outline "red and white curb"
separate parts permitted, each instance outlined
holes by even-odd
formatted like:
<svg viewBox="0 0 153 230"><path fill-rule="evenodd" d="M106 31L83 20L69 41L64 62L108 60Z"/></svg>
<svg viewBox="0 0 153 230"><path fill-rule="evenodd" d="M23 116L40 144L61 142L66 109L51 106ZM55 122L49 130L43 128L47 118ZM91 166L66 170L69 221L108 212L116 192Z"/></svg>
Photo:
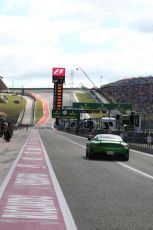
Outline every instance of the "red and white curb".
<svg viewBox="0 0 153 230"><path fill-rule="evenodd" d="M37 122L36 127L39 127L43 125L47 122L50 117L50 113L48 101L41 96L37 94L33 93L31 93L33 96L37 98L42 102L43 106L43 115L41 119Z"/></svg>
<svg viewBox="0 0 153 230"><path fill-rule="evenodd" d="M69 209L59 185L52 167L38 132L36 129L34 129L27 140L20 153L4 181L0 189L0 229L5 230L65 230L75 230L77 229L72 216Z"/></svg>

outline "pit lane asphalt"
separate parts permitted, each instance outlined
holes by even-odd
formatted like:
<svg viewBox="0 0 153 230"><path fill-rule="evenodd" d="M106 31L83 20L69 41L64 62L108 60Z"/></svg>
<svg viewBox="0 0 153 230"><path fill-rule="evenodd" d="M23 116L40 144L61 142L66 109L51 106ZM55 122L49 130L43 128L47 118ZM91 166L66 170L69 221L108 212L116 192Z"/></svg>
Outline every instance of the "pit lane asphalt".
<svg viewBox="0 0 153 230"><path fill-rule="evenodd" d="M63 138L59 137L52 129L39 129L40 134L61 187L70 208L78 229L79 230L138 230L153 230L153 181L146 177L128 169L119 164L115 161L92 160L90 161L85 158L85 147L86 139L59 132L57 133L63 136ZM139 154L131 150L130 161L125 164L135 168L148 174L153 176L153 158ZM28 132L19 129L17 144L22 146L21 141L25 138L24 135L28 136ZM14 154L14 158L16 158L15 152L12 152L11 145L7 145L7 149L5 153L10 151ZM48 121L49 127L53 121ZM18 150L16 148L16 155ZM46 93L46 99L48 96Z"/></svg>
<svg viewBox="0 0 153 230"><path fill-rule="evenodd" d="M55 172L76 224L79 230L137 230L152 230L153 228L153 157L130 150L130 160L126 162L111 160L104 160L100 159L92 160L85 159L85 145L87 140L84 138L60 132L56 132L50 129L41 129L39 132L44 144ZM133 171L132 169L136 169L138 171ZM125 167L129 165L129 169Z"/></svg>
<svg viewBox="0 0 153 230"><path fill-rule="evenodd" d="M138 173L123 167L116 161L110 160L87 160L85 157L85 149L86 139L81 137L44 128L39 130L40 135L49 157L54 170L77 226L78 230L138 230L153 230L153 180L150 179ZM1 137L0 141L1 153L0 162L0 181L1 183L13 163L30 133L31 129L25 130L19 130L15 131L10 143L5 142ZM153 176L153 157L130 150L130 162L119 162L119 163L127 165L147 174Z"/></svg>

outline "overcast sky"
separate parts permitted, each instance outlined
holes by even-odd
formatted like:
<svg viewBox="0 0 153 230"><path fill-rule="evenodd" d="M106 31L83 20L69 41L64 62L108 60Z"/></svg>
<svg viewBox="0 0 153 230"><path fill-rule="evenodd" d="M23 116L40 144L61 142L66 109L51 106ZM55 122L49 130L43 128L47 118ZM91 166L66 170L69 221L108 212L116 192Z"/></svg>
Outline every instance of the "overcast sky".
<svg viewBox="0 0 153 230"><path fill-rule="evenodd" d="M8 87L52 87L52 67L66 67L66 86L78 86L82 85L92 87L91 83L85 76L80 69L76 70L80 66L97 86L125 78L143 76L153 75L153 0L147 0L53 0L0 0L0 73Z"/></svg>

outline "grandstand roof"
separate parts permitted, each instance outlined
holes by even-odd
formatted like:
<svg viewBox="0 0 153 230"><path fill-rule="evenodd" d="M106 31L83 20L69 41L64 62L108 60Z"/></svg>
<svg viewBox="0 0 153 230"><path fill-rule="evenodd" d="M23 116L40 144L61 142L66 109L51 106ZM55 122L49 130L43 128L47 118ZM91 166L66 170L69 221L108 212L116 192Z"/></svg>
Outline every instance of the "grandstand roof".
<svg viewBox="0 0 153 230"><path fill-rule="evenodd" d="M0 79L0 92L2 90L6 90L7 88L7 87L4 82L3 82L1 78Z"/></svg>

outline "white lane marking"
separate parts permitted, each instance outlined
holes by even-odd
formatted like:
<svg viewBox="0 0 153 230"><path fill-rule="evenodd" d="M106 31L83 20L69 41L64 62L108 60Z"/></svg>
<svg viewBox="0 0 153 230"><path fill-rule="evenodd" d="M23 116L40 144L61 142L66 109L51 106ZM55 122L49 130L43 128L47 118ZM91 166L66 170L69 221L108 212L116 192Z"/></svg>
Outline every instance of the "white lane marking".
<svg viewBox="0 0 153 230"><path fill-rule="evenodd" d="M70 133L66 133L63 131L64 132L60 131L57 131L56 128L54 132L56 132L56 134L60 132L61 133L65 135L66 137L66 135L74 137L74 136L79 139L86 139L87 141L87 137L79 136L75 135L77 134Z"/></svg>
<svg viewBox="0 0 153 230"><path fill-rule="evenodd" d="M21 164L17 164L17 167L26 168L34 168L35 170L35 168L39 169L42 168L46 169L47 168L43 166L43 167L39 165L33 165Z"/></svg>
<svg viewBox="0 0 153 230"><path fill-rule="evenodd" d="M144 156L151 157L153 157L153 155L148 153L146 153L139 151L131 149L129 149L133 152L135 152L140 154Z"/></svg>
<svg viewBox="0 0 153 230"><path fill-rule="evenodd" d="M10 195L8 198L8 200L3 212L2 217L5 218L17 218L38 219L39 222L39 219L52 220L58 221L58 212L55 205L54 201L52 197L38 196L15 195Z"/></svg>
<svg viewBox="0 0 153 230"><path fill-rule="evenodd" d="M26 147L26 150L31 150L29 151L34 150L35 152L39 151L37 152L41 152L41 148L39 147L40 148L36 147Z"/></svg>
<svg viewBox="0 0 153 230"><path fill-rule="evenodd" d="M19 173L19 175L18 173L15 181L15 184L18 185L29 186L27 185L34 186L40 185L42 186L51 184L49 182L48 176L44 174L36 173L38 174L30 173Z"/></svg>
<svg viewBox="0 0 153 230"><path fill-rule="evenodd" d="M42 154L42 152L40 151L25 151L22 153L29 153L38 154Z"/></svg>
<svg viewBox="0 0 153 230"><path fill-rule="evenodd" d="M62 136L58 134L55 134L61 138L66 140L70 142L83 148L85 148L87 147L76 142Z"/></svg>
<svg viewBox="0 0 153 230"><path fill-rule="evenodd" d="M139 170L129 166L125 164L120 162L115 162L118 164L122 166L123 167L135 172L148 178L152 180L153 180L153 176L150 175Z"/></svg>
<svg viewBox="0 0 153 230"><path fill-rule="evenodd" d="M115 162L118 164L122 166L131 170L132 171L134 171L144 176L153 180L153 176L150 175L141 171L129 166L125 164L120 162ZM79 145L81 147L86 148L86 147L82 145L77 143L78 142L71 141L71 140L64 137L60 135L56 134L57 136L61 137L61 138L66 140L76 145ZM146 156L145 153L144 155Z"/></svg>
<svg viewBox="0 0 153 230"><path fill-rule="evenodd" d="M38 131L39 138L42 145L42 146L46 161L50 175L51 176L55 191L59 202L64 219L66 227L67 227L67 230L77 230L77 228L75 224L74 220L70 211L67 203L64 196L60 186L57 179L51 163L50 161L47 153L44 146L39 134L39 132Z"/></svg>
<svg viewBox="0 0 153 230"><path fill-rule="evenodd" d="M33 152L24 152L24 154L31 155L41 155L43 153L41 152L42 153L36 152L37 153Z"/></svg>
<svg viewBox="0 0 153 230"><path fill-rule="evenodd" d="M31 160L29 161L34 160L38 161L43 160L42 158L38 158L30 157L22 157L23 160Z"/></svg>

